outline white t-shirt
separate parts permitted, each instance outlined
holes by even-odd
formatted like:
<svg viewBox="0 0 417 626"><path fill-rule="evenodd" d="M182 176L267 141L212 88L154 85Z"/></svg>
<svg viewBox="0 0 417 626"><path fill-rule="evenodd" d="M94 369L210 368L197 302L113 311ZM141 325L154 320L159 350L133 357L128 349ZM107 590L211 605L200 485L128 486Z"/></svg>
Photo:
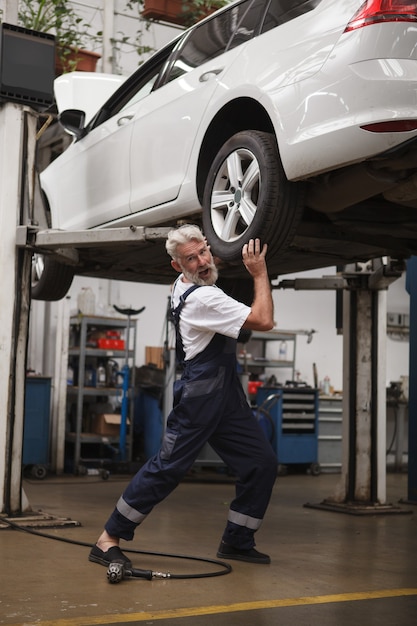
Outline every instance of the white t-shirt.
<svg viewBox="0 0 417 626"><path fill-rule="evenodd" d="M216 333L228 336L236 339L251 310L248 306L233 299L216 286L204 286L193 291L186 299L180 315L180 332L185 353L185 360L189 360L204 350ZM180 298L193 284L182 280L182 274L176 282L172 298L172 303L175 309L179 304Z"/></svg>

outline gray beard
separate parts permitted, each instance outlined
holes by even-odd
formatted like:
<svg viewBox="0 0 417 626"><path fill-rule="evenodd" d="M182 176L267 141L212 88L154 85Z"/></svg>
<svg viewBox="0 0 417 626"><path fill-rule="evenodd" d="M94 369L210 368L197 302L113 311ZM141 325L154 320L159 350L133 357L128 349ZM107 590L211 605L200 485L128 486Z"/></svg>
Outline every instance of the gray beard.
<svg viewBox="0 0 417 626"><path fill-rule="evenodd" d="M184 276L191 282L198 285L203 286L211 286L215 284L217 280L218 276L218 271L214 263L213 263L208 266L211 270L211 274L209 278L205 280L201 278L197 272L193 274L184 270L183 271Z"/></svg>

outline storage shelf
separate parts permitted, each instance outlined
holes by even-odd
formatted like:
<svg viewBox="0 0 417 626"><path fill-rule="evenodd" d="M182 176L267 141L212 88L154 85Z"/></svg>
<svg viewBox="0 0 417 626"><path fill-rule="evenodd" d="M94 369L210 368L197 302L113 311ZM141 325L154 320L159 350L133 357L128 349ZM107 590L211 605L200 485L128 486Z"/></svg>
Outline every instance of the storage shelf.
<svg viewBox="0 0 417 626"><path fill-rule="evenodd" d="M249 340L242 350L237 356L238 362L243 368L245 373L251 373L258 374L263 373L265 369L272 368L280 368L292 370L292 379L294 379L295 369L296 341L296 333L277 330L272 330L265 332L253 331ZM270 358L267 354L267 344L270 342L285 342L291 353L289 357L283 358ZM276 356L280 356L278 346Z"/></svg>
<svg viewBox="0 0 417 626"><path fill-rule="evenodd" d="M76 386L68 385L67 390L67 395L77 395L81 392L85 396L116 396L122 394L122 387L98 387L82 386L80 387Z"/></svg>
<svg viewBox="0 0 417 626"><path fill-rule="evenodd" d="M111 330L114 329L125 329L127 326L127 319L125 318L107 317L91 315L81 315L71 316L70 321L70 325L80 325L84 324L92 327L96 325L105 327ZM132 328L135 323L135 320L131 320L131 324Z"/></svg>
<svg viewBox="0 0 417 626"><path fill-rule="evenodd" d="M104 349L89 347L83 349L84 355L99 358L115 358L122 359L126 357L126 350L118 350ZM68 350L69 356L79 357L82 351L81 347L73 347ZM128 357L131 358L134 356L134 351L130 350L128 352Z"/></svg>
<svg viewBox="0 0 417 626"><path fill-rule="evenodd" d="M243 365L244 363L248 367L252 368L256 367L261 368L273 367L274 368L280 367L285 368L293 368L294 362L289 360L263 359L265 358L259 359L246 358L240 355L238 357L238 362Z"/></svg>
<svg viewBox="0 0 417 626"><path fill-rule="evenodd" d="M95 371L101 363L104 367L108 361L118 361L120 369L128 363L130 372L129 387L127 391L128 407L128 423L126 427L125 456L121 461L131 461L133 412L136 333L136 320L109 317L77 315L70 318L70 346L68 350L69 363L77 374L74 378L75 385L67 385L67 417L68 425L65 440L70 446L74 472L79 471L81 461L94 462L88 456L88 444L110 445L121 448L120 436L107 435L96 432L84 432L91 416L90 406L107 399L119 397L123 399L123 376L119 373L115 379L108 378L106 381L117 382L117 386L98 386L79 384L85 382L94 382L94 377L90 378L88 374ZM109 331L122 331L125 343L124 349L99 348L91 345L93 331L98 333L97 340L101 339L104 330Z"/></svg>
<svg viewBox="0 0 417 626"><path fill-rule="evenodd" d="M104 443L119 444L119 437L108 436L91 433L84 433L68 432L65 436L66 441L74 443L78 441L81 443L99 444Z"/></svg>

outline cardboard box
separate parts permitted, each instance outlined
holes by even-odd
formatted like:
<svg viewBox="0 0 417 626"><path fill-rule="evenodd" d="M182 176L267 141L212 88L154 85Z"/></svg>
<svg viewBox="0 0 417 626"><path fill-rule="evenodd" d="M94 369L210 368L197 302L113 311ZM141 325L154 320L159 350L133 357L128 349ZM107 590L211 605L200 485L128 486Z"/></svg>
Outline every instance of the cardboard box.
<svg viewBox="0 0 417 626"><path fill-rule="evenodd" d="M96 434L104 436L118 437L120 433L121 414L98 414L93 417L92 422L92 432ZM128 422L129 425L129 419Z"/></svg>
<svg viewBox="0 0 417 626"><path fill-rule="evenodd" d="M163 351L163 347L157 347L145 346L145 365L153 365L159 369L164 369Z"/></svg>

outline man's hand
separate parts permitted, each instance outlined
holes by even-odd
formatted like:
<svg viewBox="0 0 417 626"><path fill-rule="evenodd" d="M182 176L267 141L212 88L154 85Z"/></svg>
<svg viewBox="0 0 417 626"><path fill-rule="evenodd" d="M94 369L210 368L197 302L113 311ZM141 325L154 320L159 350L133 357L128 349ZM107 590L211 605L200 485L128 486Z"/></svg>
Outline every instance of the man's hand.
<svg viewBox="0 0 417 626"><path fill-rule="evenodd" d="M243 246L242 255L243 262L247 270L252 277L256 277L267 272L265 257L267 250L267 244L263 245L262 250L260 239L250 239L248 243Z"/></svg>
<svg viewBox="0 0 417 626"><path fill-rule="evenodd" d="M248 243L243 246L242 253L243 263L254 281L254 299L251 307L251 311L242 327L251 330L267 331L274 327L273 310L273 303L270 284L265 260L267 249L267 244L264 244L261 250L261 244L259 239L250 239Z"/></svg>

